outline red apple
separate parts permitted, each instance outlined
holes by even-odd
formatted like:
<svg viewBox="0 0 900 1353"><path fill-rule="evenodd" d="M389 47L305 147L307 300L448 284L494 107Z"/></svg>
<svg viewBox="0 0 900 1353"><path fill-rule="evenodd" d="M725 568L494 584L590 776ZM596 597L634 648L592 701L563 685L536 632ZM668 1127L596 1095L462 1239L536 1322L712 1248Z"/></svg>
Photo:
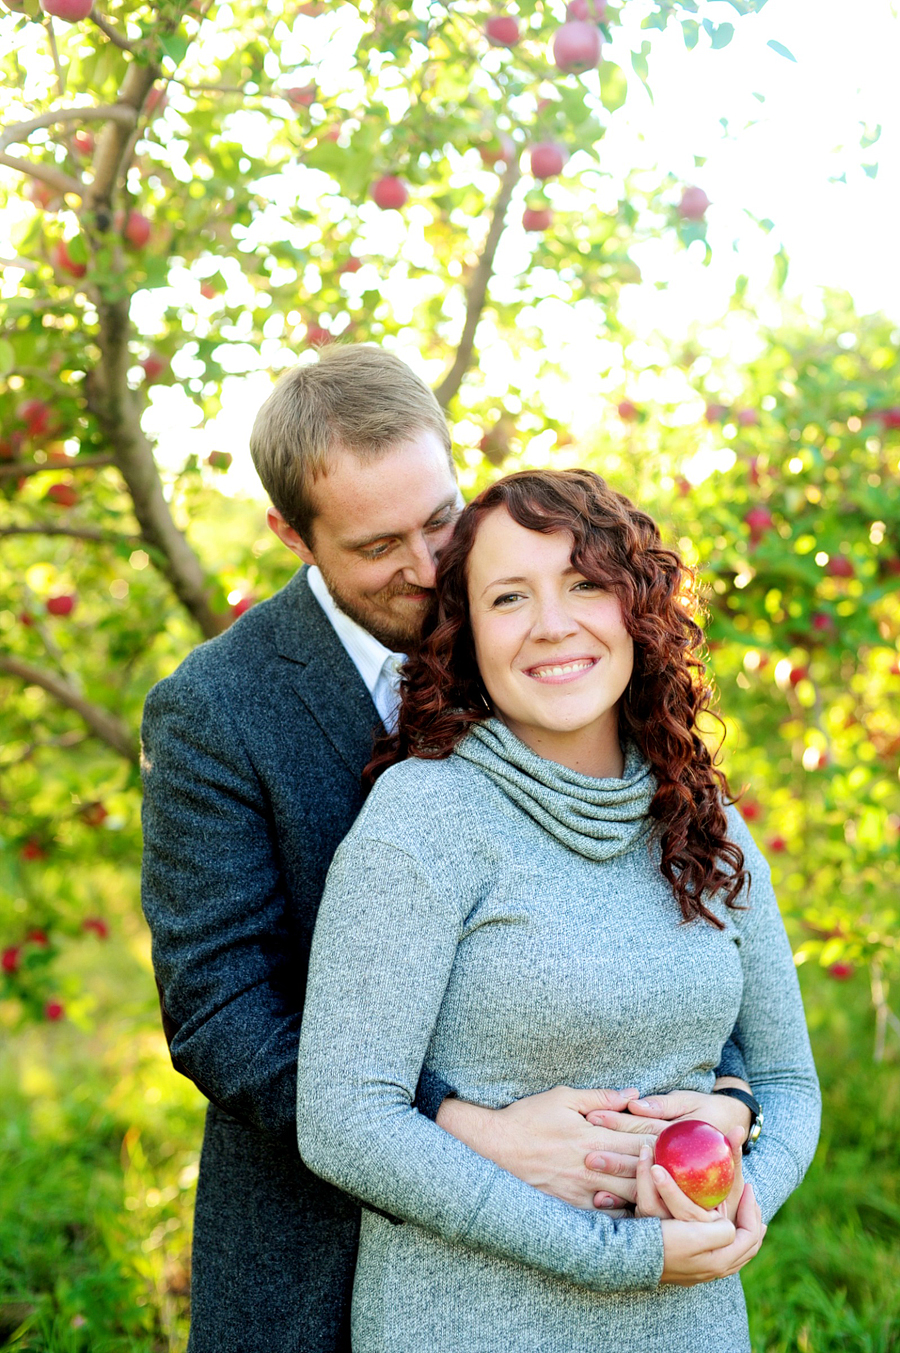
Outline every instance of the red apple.
<svg viewBox="0 0 900 1353"><path fill-rule="evenodd" d="M602 23L606 16L607 5L605 0L570 0L566 7L566 13L569 20L585 21L592 20L596 23Z"/></svg>
<svg viewBox="0 0 900 1353"><path fill-rule="evenodd" d="M238 618L251 608L256 603L256 598L251 595L243 595L231 604L231 613L234 618Z"/></svg>
<svg viewBox="0 0 900 1353"><path fill-rule="evenodd" d="M552 224L553 216L552 209L548 208L527 208L523 211L522 224L525 230L531 232L543 232L549 229Z"/></svg>
<svg viewBox="0 0 900 1353"><path fill-rule="evenodd" d="M75 594L58 594L48 598L46 602L46 609L49 615L61 617L67 617L73 612L77 601Z"/></svg>
<svg viewBox="0 0 900 1353"><path fill-rule="evenodd" d="M487 166L492 167L499 162L510 163L515 154L515 146L511 138L505 135L500 135L499 138L479 145L479 152L483 161Z"/></svg>
<svg viewBox="0 0 900 1353"><path fill-rule="evenodd" d="M67 22L76 22L85 19L90 13L93 7L93 0L40 0L41 8L45 14L61 19Z"/></svg>
<svg viewBox="0 0 900 1353"><path fill-rule="evenodd" d="M893 430L900 429L900 407L891 407L876 411L875 415L882 423L885 430Z"/></svg>
<svg viewBox="0 0 900 1353"><path fill-rule="evenodd" d="M124 224L123 235L128 244L137 249L143 249L150 240L152 232L152 225L150 220L142 213L138 211L130 211ZM118 226L121 228L121 221Z"/></svg>
<svg viewBox="0 0 900 1353"><path fill-rule="evenodd" d="M167 95L159 85L153 85L147 95L144 105L144 110L150 117L154 116L157 112L162 113L168 104L168 99Z"/></svg>
<svg viewBox="0 0 900 1353"><path fill-rule="evenodd" d="M37 928L33 928L28 930L25 937L27 942L42 948L48 948L50 943L48 935L43 929Z"/></svg>
<svg viewBox="0 0 900 1353"><path fill-rule="evenodd" d="M362 260L356 256L351 255L338 267L338 274L355 273L363 266Z"/></svg>
<svg viewBox="0 0 900 1353"><path fill-rule="evenodd" d="M713 1209L727 1197L734 1181L734 1162L731 1148L725 1136L710 1124L697 1120L687 1120L671 1124L660 1133L655 1148L655 1163L666 1169L683 1193L702 1208Z"/></svg>
<svg viewBox="0 0 900 1353"><path fill-rule="evenodd" d="M231 453L220 451L212 451L207 458L207 464L212 468L223 471L227 470L230 466L233 458Z"/></svg>
<svg viewBox="0 0 900 1353"><path fill-rule="evenodd" d="M744 520L750 531L751 539L757 542L765 532L774 526L774 520L768 509L760 505L750 509L745 515Z"/></svg>
<svg viewBox="0 0 900 1353"><path fill-rule="evenodd" d="M744 427L753 427L758 426L760 421L758 412L754 409L742 409L737 414L737 421L739 426Z"/></svg>
<svg viewBox="0 0 900 1353"><path fill-rule="evenodd" d="M93 135L87 131L76 131L73 137L73 146L77 154L85 157L89 156L93 153L95 144Z"/></svg>
<svg viewBox="0 0 900 1353"><path fill-rule="evenodd" d="M842 578L853 578L855 575L855 569L853 563L846 556L838 555L831 556L826 567L826 573L833 577Z"/></svg>
<svg viewBox="0 0 900 1353"><path fill-rule="evenodd" d="M809 670L807 666L801 665L790 669L788 679L791 686L795 687L809 676Z"/></svg>
<svg viewBox="0 0 900 1353"><path fill-rule="evenodd" d="M683 220L698 221L703 220L710 203L708 196L700 187L690 186L684 189L677 211Z"/></svg>
<svg viewBox="0 0 900 1353"><path fill-rule="evenodd" d="M82 929L86 932L96 934L97 937L104 940L109 938L109 927L106 921L99 917L88 917L82 923Z"/></svg>
<svg viewBox="0 0 900 1353"><path fill-rule="evenodd" d="M811 626L814 632L824 634L832 633L835 629L835 624L832 616L825 612L814 612L811 616Z"/></svg>
<svg viewBox="0 0 900 1353"><path fill-rule="evenodd" d="M398 210L404 206L408 199L409 193L405 184L399 177L387 175L377 180L372 186L371 195L376 204L383 210L392 209Z"/></svg>
<svg viewBox="0 0 900 1353"><path fill-rule="evenodd" d="M23 611L18 615L19 622L25 627L30 628L34 627L35 622L33 617L27 612Z"/></svg>
<svg viewBox="0 0 900 1353"><path fill-rule="evenodd" d="M47 858L47 851L36 837L30 837L23 845L20 851L20 858L26 861L30 861L41 860Z"/></svg>
<svg viewBox="0 0 900 1353"><path fill-rule="evenodd" d="M49 429L51 412L49 406L39 399L30 399L23 402L17 409L17 417L25 424L27 435L31 437L40 437L46 434Z"/></svg>
<svg viewBox="0 0 900 1353"><path fill-rule="evenodd" d="M637 421L639 414L638 408L630 400L624 400L619 403L617 407L618 414L621 420L625 422L632 422Z"/></svg>
<svg viewBox="0 0 900 1353"><path fill-rule="evenodd" d="M854 966L847 962L837 962L828 967L828 974L833 980L842 981L850 979L854 974Z"/></svg>
<svg viewBox="0 0 900 1353"><path fill-rule="evenodd" d="M787 849L787 843L783 837L779 836L775 836L767 842L768 849L773 853L784 853Z"/></svg>
<svg viewBox="0 0 900 1353"><path fill-rule="evenodd" d="M101 801L92 801L82 806L79 811L79 815L86 825L96 828L101 827L109 815L107 810Z"/></svg>
<svg viewBox="0 0 900 1353"><path fill-rule="evenodd" d="M15 973L19 968L20 956L20 949L16 946L11 946L3 950L0 956L0 968L4 972L11 975Z"/></svg>
<svg viewBox="0 0 900 1353"><path fill-rule="evenodd" d="M332 334L325 328L317 324L312 324L307 327L306 339L309 346L316 347L322 347L332 342Z"/></svg>
<svg viewBox="0 0 900 1353"><path fill-rule="evenodd" d="M516 18L509 16L494 16L485 22L485 33L491 45L511 48L518 43L520 36L519 24Z"/></svg>
<svg viewBox="0 0 900 1353"><path fill-rule="evenodd" d="M549 142L534 145L530 151L530 162L532 175L538 179L544 180L557 175L561 173L567 158L567 152L562 146Z"/></svg>
<svg viewBox="0 0 900 1353"><path fill-rule="evenodd" d="M214 285L208 282L205 282L200 285L200 293L203 298L209 300L216 299L219 293Z"/></svg>
<svg viewBox="0 0 900 1353"><path fill-rule="evenodd" d="M67 508L75 506L79 498L78 490L72 484L61 482L53 484L49 487L45 496L56 505Z"/></svg>
<svg viewBox="0 0 900 1353"><path fill-rule="evenodd" d="M49 1021L56 1022L62 1019L65 1012L63 1004L55 999L47 1002L44 1008L45 1018Z"/></svg>
<svg viewBox="0 0 900 1353"><path fill-rule="evenodd" d="M708 424L712 425L723 421L729 412L728 406L720 403L710 403L706 406L705 415L705 419Z"/></svg>
<svg viewBox="0 0 900 1353"><path fill-rule="evenodd" d="M146 383L156 382L169 366L169 359L157 353L151 353L148 357L141 361L140 365L144 371Z"/></svg>
<svg viewBox="0 0 900 1353"><path fill-rule="evenodd" d="M284 98L294 107L309 107L317 98L317 87L314 83L303 87L294 87L284 90Z"/></svg>
<svg viewBox="0 0 900 1353"><path fill-rule="evenodd" d="M40 180L31 178L28 182L25 189L25 197L37 207L43 210L57 209L60 204L60 195L48 184Z"/></svg>
<svg viewBox="0 0 900 1353"><path fill-rule="evenodd" d="M566 23L556 30L553 40L553 55L557 67L564 72L580 73L599 66L601 51L601 35L599 29L593 24L578 19Z"/></svg>
<svg viewBox="0 0 900 1353"><path fill-rule="evenodd" d="M747 800L740 805L740 812L747 822L758 820L762 815L762 807L756 800Z"/></svg>
<svg viewBox="0 0 900 1353"><path fill-rule="evenodd" d="M51 248L51 260L56 268L60 271L67 273L76 278L81 278L85 276L87 268L85 263L76 263L71 257L65 240L57 240Z"/></svg>

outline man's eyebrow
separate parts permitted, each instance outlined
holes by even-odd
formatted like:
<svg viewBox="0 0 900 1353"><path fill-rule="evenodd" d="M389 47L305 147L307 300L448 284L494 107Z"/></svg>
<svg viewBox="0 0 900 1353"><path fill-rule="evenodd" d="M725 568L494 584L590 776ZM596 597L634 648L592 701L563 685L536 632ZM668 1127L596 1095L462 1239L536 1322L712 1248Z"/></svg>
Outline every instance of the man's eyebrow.
<svg viewBox="0 0 900 1353"><path fill-rule="evenodd" d="M395 538L398 533L383 532L376 535L353 541L344 542L344 548L350 550L359 550L367 548L381 542ZM457 501L455 493L437 507L433 511L427 520L426 525L443 512L454 507Z"/></svg>

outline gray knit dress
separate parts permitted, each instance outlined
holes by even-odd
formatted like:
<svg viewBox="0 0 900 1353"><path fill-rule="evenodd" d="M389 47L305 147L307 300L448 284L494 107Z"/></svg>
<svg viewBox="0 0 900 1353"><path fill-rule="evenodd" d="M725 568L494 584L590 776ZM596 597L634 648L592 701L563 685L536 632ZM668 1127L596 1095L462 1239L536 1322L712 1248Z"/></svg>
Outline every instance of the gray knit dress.
<svg viewBox="0 0 900 1353"><path fill-rule="evenodd" d="M382 776L333 862L315 930L300 1046L298 1126L300 1151L311 1170L405 1224L364 1209L353 1305L354 1353L609 1353L628 1346L644 1353L746 1353L750 1345L739 1277L688 1287L662 1286L663 1250L660 1222L578 1210L531 1188L468 1148L411 1108L421 1069L426 1064L468 1100L494 1109L555 1086L710 1090L723 1044L735 1028L755 1094L765 1108L765 1132L744 1166L767 1221L801 1180L815 1149L821 1105L794 966L764 861L736 811L729 809L730 835L743 848L752 881L745 911L713 905L726 927L684 922L658 866L659 853L648 810L656 786L646 762L629 750L622 779L593 779L539 758L494 719L476 727L445 761L407 760Z"/></svg>

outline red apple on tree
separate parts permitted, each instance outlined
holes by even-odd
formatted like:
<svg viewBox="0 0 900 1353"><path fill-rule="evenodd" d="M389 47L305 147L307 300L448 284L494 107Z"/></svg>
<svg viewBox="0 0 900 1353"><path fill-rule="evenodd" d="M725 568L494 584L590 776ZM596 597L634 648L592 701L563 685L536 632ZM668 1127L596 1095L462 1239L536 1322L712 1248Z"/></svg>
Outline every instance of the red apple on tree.
<svg viewBox="0 0 900 1353"><path fill-rule="evenodd" d="M668 1171L680 1189L698 1206L708 1209L714 1208L728 1196L734 1180L734 1160L731 1147L723 1134L711 1125L697 1119L672 1123L660 1133L655 1146L655 1163Z"/></svg>
<svg viewBox="0 0 900 1353"><path fill-rule="evenodd" d="M553 216L552 210L548 207L542 208L527 208L523 211L522 224L525 230L531 232L543 232L549 229L552 224Z"/></svg>
<svg viewBox="0 0 900 1353"><path fill-rule="evenodd" d="M498 15L488 19L485 24L485 33L491 45L511 48L518 43L520 35L519 25L517 19L511 16Z"/></svg>
<svg viewBox="0 0 900 1353"><path fill-rule="evenodd" d="M48 184L40 180L31 178L25 188L25 197L37 207L43 210L56 210L61 204L60 195Z"/></svg>
<svg viewBox="0 0 900 1353"><path fill-rule="evenodd" d="M62 482L51 484L45 496L52 502L61 507L70 508L76 505L80 496L74 485Z"/></svg>
<svg viewBox="0 0 900 1353"><path fill-rule="evenodd" d="M88 917L82 923L82 929L86 932L95 934L100 939L104 940L109 938L109 927L106 921L100 917Z"/></svg>
<svg viewBox="0 0 900 1353"><path fill-rule="evenodd" d="M826 572L833 577L849 579L855 577L855 569L853 563L845 556L838 554L830 557L826 567Z"/></svg>
<svg viewBox="0 0 900 1353"><path fill-rule="evenodd" d="M169 359L158 353L152 353L140 363L145 375L146 383L155 383L169 366Z"/></svg>
<svg viewBox="0 0 900 1353"><path fill-rule="evenodd" d="M695 186L689 186L684 189L678 208L678 213L682 219L696 222L704 219L707 210L710 204L710 200L704 190Z"/></svg>
<svg viewBox="0 0 900 1353"><path fill-rule="evenodd" d="M4 972L11 975L17 973L20 962L20 948L17 946L10 946L3 950L2 955L0 955L0 968Z"/></svg>
<svg viewBox="0 0 900 1353"><path fill-rule="evenodd" d="M599 65L602 44L600 30L593 24L578 19L566 23L556 30L553 40L553 54L555 63L560 70L567 73L579 73L595 68Z"/></svg>
<svg viewBox="0 0 900 1353"><path fill-rule="evenodd" d="M751 541L757 544L764 533L774 527L774 520L769 510L761 505L759 505L750 509L746 514L744 520L750 531Z"/></svg>
<svg viewBox="0 0 900 1353"><path fill-rule="evenodd" d="M306 339L308 344L313 347L320 347L325 346L333 341L333 337L328 329L314 322L307 327Z"/></svg>
<svg viewBox="0 0 900 1353"><path fill-rule="evenodd" d="M607 5L605 0L570 0L566 7L567 19L577 21L587 21L591 20L595 23L601 23L605 20Z"/></svg>
<svg viewBox="0 0 900 1353"><path fill-rule="evenodd" d="M847 962L837 962L828 967L828 974L833 980L842 981L850 979L854 974L854 968L852 964Z"/></svg>
<svg viewBox="0 0 900 1353"><path fill-rule="evenodd" d="M705 419L708 424L712 425L716 423L722 422L729 412L728 406L720 403L710 403L706 406L705 415Z"/></svg>
<svg viewBox="0 0 900 1353"><path fill-rule="evenodd" d="M59 617L66 617L72 614L78 600L75 594L57 594L48 598L46 602L46 609L48 614Z"/></svg>
<svg viewBox="0 0 900 1353"><path fill-rule="evenodd" d="M294 87L284 90L284 98L295 107L308 107L315 102L318 92L315 83L300 87Z"/></svg>
<svg viewBox="0 0 900 1353"><path fill-rule="evenodd" d="M45 14L61 19L67 22L78 22L88 17L93 7L93 0L40 0L41 8Z"/></svg>
<svg viewBox="0 0 900 1353"><path fill-rule="evenodd" d="M630 400L624 400L618 403L617 410L618 414L621 420L625 422L635 422L639 417L639 409Z"/></svg>
<svg viewBox="0 0 900 1353"><path fill-rule="evenodd" d="M76 152L85 157L89 156L93 153L95 144L93 135L87 131L80 130L75 132L73 138L73 146Z"/></svg>
<svg viewBox="0 0 900 1353"><path fill-rule="evenodd" d="M49 938L45 930L38 928L33 928L28 930L25 937L27 942L41 948L48 948L50 944Z"/></svg>
<svg viewBox="0 0 900 1353"><path fill-rule="evenodd" d="M27 435L34 438L44 436L49 430L51 412L49 406L39 399L28 399L17 407L17 417L25 424Z"/></svg>
<svg viewBox="0 0 900 1353"><path fill-rule="evenodd" d="M232 603L230 608L232 616L236 619L242 615L252 607L256 602L256 598L248 593L239 597Z"/></svg>
<svg viewBox="0 0 900 1353"><path fill-rule="evenodd" d="M136 249L143 249L150 240L152 232L152 223L143 213L135 210L129 212L124 224L123 235L127 243ZM116 223L122 229L121 216Z"/></svg>
<svg viewBox="0 0 900 1353"><path fill-rule="evenodd" d="M52 1000L47 1002L44 1008L45 1018L51 1022L56 1022L62 1019L65 1012L63 1004L57 1000Z"/></svg>
<svg viewBox="0 0 900 1353"><path fill-rule="evenodd" d="M754 409L741 409L737 415L737 421L739 426L744 427L753 427L758 426L760 421L758 412Z"/></svg>
<svg viewBox="0 0 900 1353"><path fill-rule="evenodd" d="M30 837L23 845L20 851L20 858L26 861L32 861L47 859L47 851L39 840L35 837Z"/></svg>
<svg viewBox="0 0 900 1353"><path fill-rule="evenodd" d="M338 274L356 273L363 265L362 260L358 257L354 255L350 255L338 268Z"/></svg>
<svg viewBox="0 0 900 1353"><path fill-rule="evenodd" d="M93 801L84 805L79 811L79 815L85 824L95 828L101 827L109 815L107 810L101 801Z"/></svg>
<svg viewBox="0 0 900 1353"><path fill-rule="evenodd" d="M394 209L398 210L404 206L408 199L409 195L406 185L399 177L388 175L377 180L372 186L371 195L377 206L384 210Z"/></svg>
<svg viewBox="0 0 900 1353"><path fill-rule="evenodd" d="M885 430L893 430L900 429L900 407L891 407L876 411L875 415L881 422Z"/></svg>
<svg viewBox="0 0 900 1353"><path fill-rule="evenodd" d="M802 681L808 678L809 674L809 670L806 665L791 667L788 677L789 682L792 687L796 687Z"/></svg>
<svg viewBox="0 0 900 1353"><path fill-rule="evenodd" d="M531 172L535 178L543 180L553 177L561 173L567 158L567 153L563 147L552 142L538 143L530 149L530 160Z"/></svg>
<svg viewBox="0 0 900 1353"><path fill-rule="evenodd" d="M87 271L86 263L76 262L72 257L67 242L61 239L55 242L51 249L51 260L57 269L76 278L83 278Z"/></svg>
<svg viewBox="0 0 900 1353"><path fill-rule="evenodd" d="M207 458L207 464L212 468L223 471L227 470L231 465L233 458L231 453L220 451L212 451Z"/></svg>
<svg viewBox="0 0 900 1353"><path fill-rule="evenodd" d="M200 293L203 298L209 300L216 299L219 293L216 287L211 282L203 282L200 286Z"/></svg>

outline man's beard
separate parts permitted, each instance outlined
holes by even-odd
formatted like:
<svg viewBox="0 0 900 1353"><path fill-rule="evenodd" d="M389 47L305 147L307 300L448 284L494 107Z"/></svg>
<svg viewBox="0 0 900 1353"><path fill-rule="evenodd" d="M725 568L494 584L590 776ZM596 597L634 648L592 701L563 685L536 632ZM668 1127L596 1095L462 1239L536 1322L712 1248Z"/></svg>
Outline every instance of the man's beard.
<svg viewBox="0 0 900 1353"><path fill-rule="evenodd" d="M363 628L387 648L394 652L410 653L416 649L421 639L422 626L433 596L432 590L400 584L392 584L370 598L363 600L346 595L335 581L324 571L320 563L319 568L328 590L339 609ZM428 592L430 600L413 613L405 623L400 619L382 611L379 607L395 596L419 594L424 591Z"/></svg>

